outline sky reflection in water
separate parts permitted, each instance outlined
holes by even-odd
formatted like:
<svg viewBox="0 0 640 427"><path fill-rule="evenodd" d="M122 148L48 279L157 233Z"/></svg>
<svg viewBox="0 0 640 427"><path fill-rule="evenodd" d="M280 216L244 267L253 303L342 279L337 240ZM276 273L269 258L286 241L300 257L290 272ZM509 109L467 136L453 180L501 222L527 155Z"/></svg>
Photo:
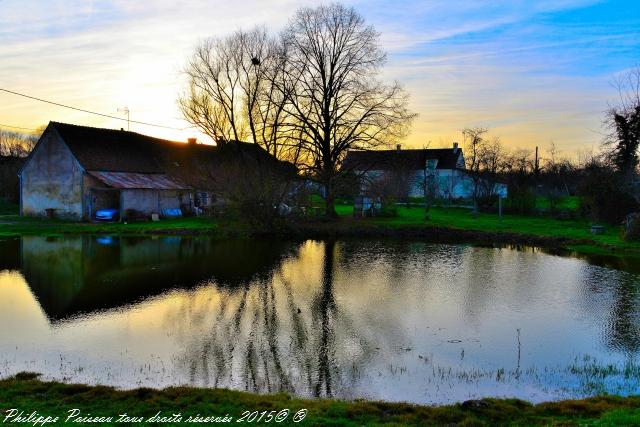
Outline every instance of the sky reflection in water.
<svg viewBox="0 0 640 427"><path fill-rule="evenodd" d="M160 387L182 384L266 392L285 391L304 396L360 397L400 401L439 403L484 396L513 396L535 401L594 394L599 392L638 393L640 368L635 364L640 344L639 276L529 249L521 250L408 242L344 241L332 242L222 241L206 238L165 237L161 238L76 237L50 238L26 237L0 242L0 377L26 370L45 373L46 378L129 387L143 386Z"/></svg>

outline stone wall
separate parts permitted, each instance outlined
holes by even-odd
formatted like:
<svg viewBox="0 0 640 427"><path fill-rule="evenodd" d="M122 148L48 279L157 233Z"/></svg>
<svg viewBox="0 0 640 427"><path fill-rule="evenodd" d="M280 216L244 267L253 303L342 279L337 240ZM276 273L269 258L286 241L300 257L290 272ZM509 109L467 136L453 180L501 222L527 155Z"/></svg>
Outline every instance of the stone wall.
<svg viewBox="0 0 640 427"><path fill-rule="evenodd" d="M55 131L49 129L42 137L22 172L21 179L21 203L23 215L42 216L46 215L46 209L54 209L56 217L78 220L82 219L82 191L83 171L69 149L62 141Z"/></svg>
<svg viewBox="0 0 640 427"><path fill-rule="evenodd" d="M169 190L133 189L123 189L121 197L121 210L123 214L129 209L134 209L147 215L154 213L161 214L164 209L173 209L180 208L182 204L190 204L189 193Z"/></svg>

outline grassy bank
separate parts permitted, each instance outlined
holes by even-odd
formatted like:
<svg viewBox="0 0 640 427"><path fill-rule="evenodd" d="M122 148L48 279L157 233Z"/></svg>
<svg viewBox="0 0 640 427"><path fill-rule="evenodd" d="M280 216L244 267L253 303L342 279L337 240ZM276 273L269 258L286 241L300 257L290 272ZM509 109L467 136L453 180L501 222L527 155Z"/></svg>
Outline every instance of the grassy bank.
<svg viewBox="0 0 640 427"><path fill-rule="evenodd" d="M16 215L0 215L0 236L36 235L53 236L65 234L128 234L132 235L155 234L218 234L223 235L227 233L236 235L249 233L249 228L238 222L223 220L225 221L209 218L184 218L164 220L158 222L112 223L95 223L75 222L29 217L23 217Z"/></svg>
<svg viewBox="0 0 640 427"><path fill-rule="evenodd" d="M306 218L293 221L288 228L283 228L276 232L265 230L265 234L294 235L298 237L356 237L360 236L418 238L426 240L480 243L498 243L525 244L566 249L580 253L633 258L640 258L640 243L621 240L619 227L608 226L603 235L591 235L589 222L584 220L560 220L543 216L506 215L500 220L496 214L481 213L474 217L468 209L454 208L432 208L429 213L429 220L425 220L424 210L419 207L397 207L397 216L385 218L353 218L351 205L338 205L339 220L325 221L319 218ZM100 234L208 234L222 237L233 236L249 236L254 232L240 221L215 218L187 218L126 224L114 223L79 223L23 217L16 215L0 215L0 236L79 234L83 233Z"/></svg>
<svg viewBox="0 0 640 427"><path fill-rule="evenodd" d="M608 226L602 235L592 235L589 221L578 219L561 220L544 216L505 215L500 219L497 214L479 213L475 216L467 209L453 208L432 208L429 212L429 219L425 221L425 211L419 207L401 207L397 208L398 217L384 218L374 218L363 220L351 220L354 225L372 226L385 229L420 228L435 228L481 232L489 235L506 234L516 237L521 236L524 244L530 238L548 239L550 245L556 245L583 253L611 254L625 256L640 256L640 242L625 242L621 237L620 227ZM342 218L349 219L352 214L351 206L338 206L338 213Z"/></svg>
<svg viewBox="0 0 640 427"><path fill-rule="evenodd" d="M162 411L161 417L180 413L183 425L189 416L232 416L234 422L246 411L270 412L288 409L291 413L281 425L292 425L293 415L302 408L309 411L300 425L358 426L363 425L511 425L518 426L541 425L640 425L640 397L596 397L587 399L545 403L535 405L515 399L487 399L452 405L435 407L405 404L362 401L349 402L334 400L302 400L283 394L261 395L217 389L173 388L162 390L140 389L128 391L118 391L108 387L76 385L39 381L33 374L20 374L13 378L0 381L0 409L3 420L7 411L14 408L23 411L25 417L37 410L39 416L60 417L60 421L64 421L72 409L80 409L80 416L106 417L111 416L117 419L120 414L147 419Z"/></svg>

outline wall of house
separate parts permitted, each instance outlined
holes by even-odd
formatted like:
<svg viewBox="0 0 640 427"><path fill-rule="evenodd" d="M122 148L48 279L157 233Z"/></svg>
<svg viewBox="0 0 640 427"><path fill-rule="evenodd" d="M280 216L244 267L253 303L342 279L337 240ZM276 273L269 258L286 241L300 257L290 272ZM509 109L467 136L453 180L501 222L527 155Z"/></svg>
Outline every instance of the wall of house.
<svg viewBox="0 0 640 427"><path fill-rule="evenodd" d="M158 190L144 189L123 189L121 192L121 211L124 215L128 209L132 209L148 215L159 212L159 205Z"/></svg>
<svg viewBox="0 0 640 427"><path fill-rule="evenodd" d="M471 197L473 190L473 182L462 170L440 169L435 169L435 177L437 181L436 194L436 198L466 198ZM409 192L409 197L424 197L425 176L425 171L421 170L416 170L411 181ZM383 177L384 171L372 171L367 173L367 179L379 179Z"/></svg>
<svg viewBox="0 0 640 427"><path fill-rule="evenodd" d="M437 171L438 181L439 197L446 199L451 198L455 199L472 197L473 191L473 181L463 170L453 169L441 169Z"/></svg>
<svg viewBox="0 0 640 427"><path fill-rule="evenodd" d="M23 215L42 216L46 214L44 209L55 209L56 217L78 220L82 219L82 188L83 170L68 148L54 130L45 132L36 148L22 170L21 179L21 203Z"/></svg>
<svg viewBox="0 0 640 427"><path fill-rule="evenodd" d="M189 204L189 194L173 190L132 189L123 189L121 195L121 212L125 213L126 209L134 209L147 215L151 215L153 213L157 213L161 214L163 209L173 209L180 208L182 204Z"/></svg>
<svg viewBox="0 0 640 427"><path fill-rule="evenodd" d="M435 175L437 182L437 193L436 197L445 199L452 198L456 199L461 198L468 198L472 197L473 191L473 181L463 170L451 169L435 169ZM409 191L409 197L424 197L424 177L425 171L421 170L416 170L411 180ZM361 184L361 193L366 194L369 187L369 183L373 182L384 177L385 172L381 170L373 170L365 173Z"/></svg>

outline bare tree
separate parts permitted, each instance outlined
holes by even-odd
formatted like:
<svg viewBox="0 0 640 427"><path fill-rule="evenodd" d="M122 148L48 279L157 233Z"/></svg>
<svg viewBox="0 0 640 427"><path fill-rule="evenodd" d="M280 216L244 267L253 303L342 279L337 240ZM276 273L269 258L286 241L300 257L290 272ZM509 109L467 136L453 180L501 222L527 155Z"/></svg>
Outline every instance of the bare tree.
<svg viewBox="0 0 640 427"><path fill-rule="evenodd" d="M499 175L505 168L505 152L500 137L496 136L489 140L485 141L480 150L479 154L480 174L483 179L481 180L482 194L487 195L494 195L494 187Z"/></svg>
<svg viewBox="0 0 640 427"><path fill-rule="evenodd" d="M281 84L277 84L283 77L285 56L274 38L269 36L265 28L257 27L250 31L238 31L225 38L204 40L198 47L184 69L188 82L188 89L178 100L179 106L185 119L218 143L233 141L249 140L260 145L271 154L281 159L293 160L289 149L288 136L291 132L285 119L284 95L280 90Z"/></svg>
<svg viewBox="0 0 640 427"><path fill-rule="evenodd" d="M386 58L380 47L379 34L353 9L338 4L300 9L291 20L282 37L282 41L287 53L286 76L282 90L287 96L286 112L292 117L291 126L298 131L299 142L308 170L319 178L326 191L326 215L335 217L334 194L339 167L347 151L357 149L366 149L390 143L406 134L409 124L414 116L407 109L408 96L397 83L389 85L379 81L378 76Z"/></svg>
<svg viewBox="0 0 640 427"><path fill-rule="evenodd" d="M34 147L38 139L38 137L34 135L30 135L14 132L0 130L0 156L19 157L27 157Z"/></svg>
<svg viewBox="0 0 640 427"><path fill-rule="evenodd" d="M489 131L485 128L479 127L473 128L466 128L462 130L465 143L465 154L466 168L473 182L473 192L472 196L473 200L473 211L475 215L478 210L477 202L479 186L482 179L481 175L482 167L481 157L486 143L485 134Z"/></svg>
<svg viewBox="0 0 640 427"><path fill-rule="evenodd" d="M397 84L384 84L377 78L386 58L380 47L379 35L354 9L334 5L300 9L293 17L277 42L261 27L249 32L239 31L226 38L205 40L197 49L185 70L189 83L188 89L178 101L185 118L217 142L249 138L275 156L301 165L307 173L319 179L325 189L327 215L335 217L334 196L340 166L348 150L366 149L390 143L405 135L414 116L407 110L408 94Z"/></svg>

